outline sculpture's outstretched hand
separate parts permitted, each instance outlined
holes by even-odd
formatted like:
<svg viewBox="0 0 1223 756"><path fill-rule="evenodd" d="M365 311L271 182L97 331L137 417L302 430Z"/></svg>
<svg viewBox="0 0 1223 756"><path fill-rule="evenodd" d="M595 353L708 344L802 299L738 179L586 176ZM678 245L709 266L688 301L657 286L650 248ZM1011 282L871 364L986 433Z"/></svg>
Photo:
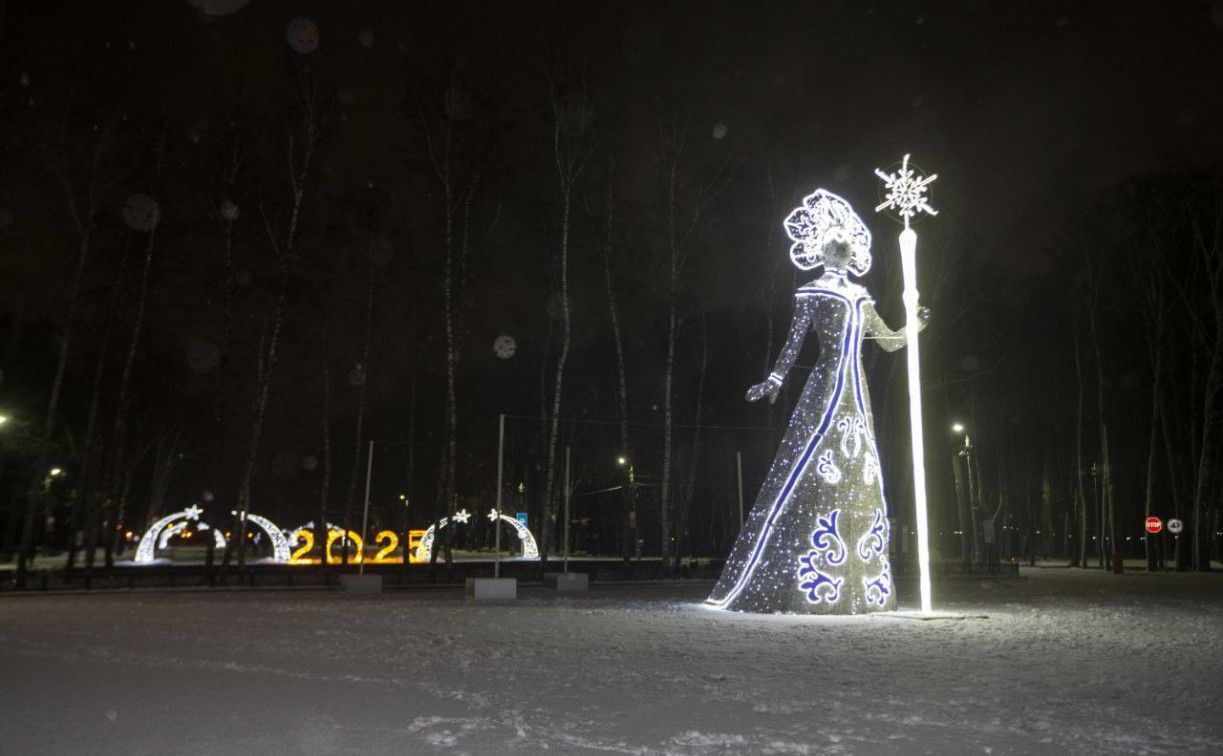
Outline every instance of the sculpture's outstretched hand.
<svg viewBox="0 0 1223 756"><path fill-rule="evenodd" d="M775 403L780 389L780 383L773 380L767 380L763 382L755 384L749 388L746 394L747 401L752 402L757 401L763 397L768 395L770 404Z"/></svg>

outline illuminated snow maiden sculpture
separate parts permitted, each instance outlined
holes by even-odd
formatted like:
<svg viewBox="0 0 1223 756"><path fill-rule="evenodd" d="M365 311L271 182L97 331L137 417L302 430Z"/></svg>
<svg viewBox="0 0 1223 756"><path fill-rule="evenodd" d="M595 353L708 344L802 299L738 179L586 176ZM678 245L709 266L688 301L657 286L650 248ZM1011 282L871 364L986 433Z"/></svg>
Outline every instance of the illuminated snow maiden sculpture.
<svg viewBox="0 0 1223 756"><path fill-rule="evenodd" d="M707 605L738 611L762 613L842 614L895 610L897 606L888 556L888 519L871 409L860 353L864 339L872 339L889 352L905 346L905 332L890 330L877 313L867 290L849 277L865 275L871 264L869 230L845 200L820 188L785 220L786 231L794 241L789 256L802 271L823 265L823 275L796 290L792 327L771 375L747 391L747 400L775 399L799 353L808 330L816 332L820 350L764 484Z"/></svg>

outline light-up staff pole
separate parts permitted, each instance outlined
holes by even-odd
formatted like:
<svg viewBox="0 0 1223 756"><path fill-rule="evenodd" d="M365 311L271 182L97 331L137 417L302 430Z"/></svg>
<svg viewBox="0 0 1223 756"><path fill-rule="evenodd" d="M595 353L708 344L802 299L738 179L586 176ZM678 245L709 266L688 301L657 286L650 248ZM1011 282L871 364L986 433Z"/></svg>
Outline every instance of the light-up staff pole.
<svg viewBox="0 0 1223 756"><path fill-rule="evenodd" d="M919 295L917 286L916 259L917 234L910 226L910 219L919 212L938 214L925 200L926 187L937 178L937 173L926 177L919 176L908 165L909 157L906 153L898 171L889 175L876 168L875 174L885 182L886 198L875 210L892 209L902 218L905 226L899 237L904 284L903 300L906 308L906 338L915 501L921 607L922 614L932 613L929 568L929 535L924 462L924 446L922 426L920 364L918 346L919 312Z"/></svg>

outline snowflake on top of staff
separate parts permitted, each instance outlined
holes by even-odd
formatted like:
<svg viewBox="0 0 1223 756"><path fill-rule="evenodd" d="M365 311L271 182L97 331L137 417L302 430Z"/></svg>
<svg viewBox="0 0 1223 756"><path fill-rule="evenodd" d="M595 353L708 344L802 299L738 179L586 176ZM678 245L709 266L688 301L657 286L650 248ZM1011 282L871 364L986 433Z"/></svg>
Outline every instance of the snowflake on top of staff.
<svg viewBox="0 0 1223 756"><path fill-rule="evenodd" d="M874 173L885 182L885 201L876 207L877 212L887 209L894 209L903 220L907 229L911 218L919 212L923 211L933 216L938 214L927 202L926 193L928 185L937 178L937 174L923 177L908 166L910 155L906 154L899 169L890 175L877 168Z"/></svg>

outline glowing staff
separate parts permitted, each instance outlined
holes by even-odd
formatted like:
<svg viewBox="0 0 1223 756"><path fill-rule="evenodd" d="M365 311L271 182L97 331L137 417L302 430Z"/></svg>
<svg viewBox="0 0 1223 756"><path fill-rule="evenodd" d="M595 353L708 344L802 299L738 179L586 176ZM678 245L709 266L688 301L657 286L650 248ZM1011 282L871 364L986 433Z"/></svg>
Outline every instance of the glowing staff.
<svg viewBox="0 0 1223 756"><path fill-rule="evenodd" d="M931 614L931 590L929 572L928 520L924 464L924 446L922 428L920 370L918 346L918 295L915 257L917 236L910 226L910 219L919 212L938 215L925 198L927 186L937 178L937 173L924 178L909 167L909 155L905 154L900 169L890 175L876 168L875 174L885 182L886 197L876 210L892 209L902 218L905 226L899 237L904 281L903 299L906 307L906 331L913 464L921 603L922 614Z"/></svg>

